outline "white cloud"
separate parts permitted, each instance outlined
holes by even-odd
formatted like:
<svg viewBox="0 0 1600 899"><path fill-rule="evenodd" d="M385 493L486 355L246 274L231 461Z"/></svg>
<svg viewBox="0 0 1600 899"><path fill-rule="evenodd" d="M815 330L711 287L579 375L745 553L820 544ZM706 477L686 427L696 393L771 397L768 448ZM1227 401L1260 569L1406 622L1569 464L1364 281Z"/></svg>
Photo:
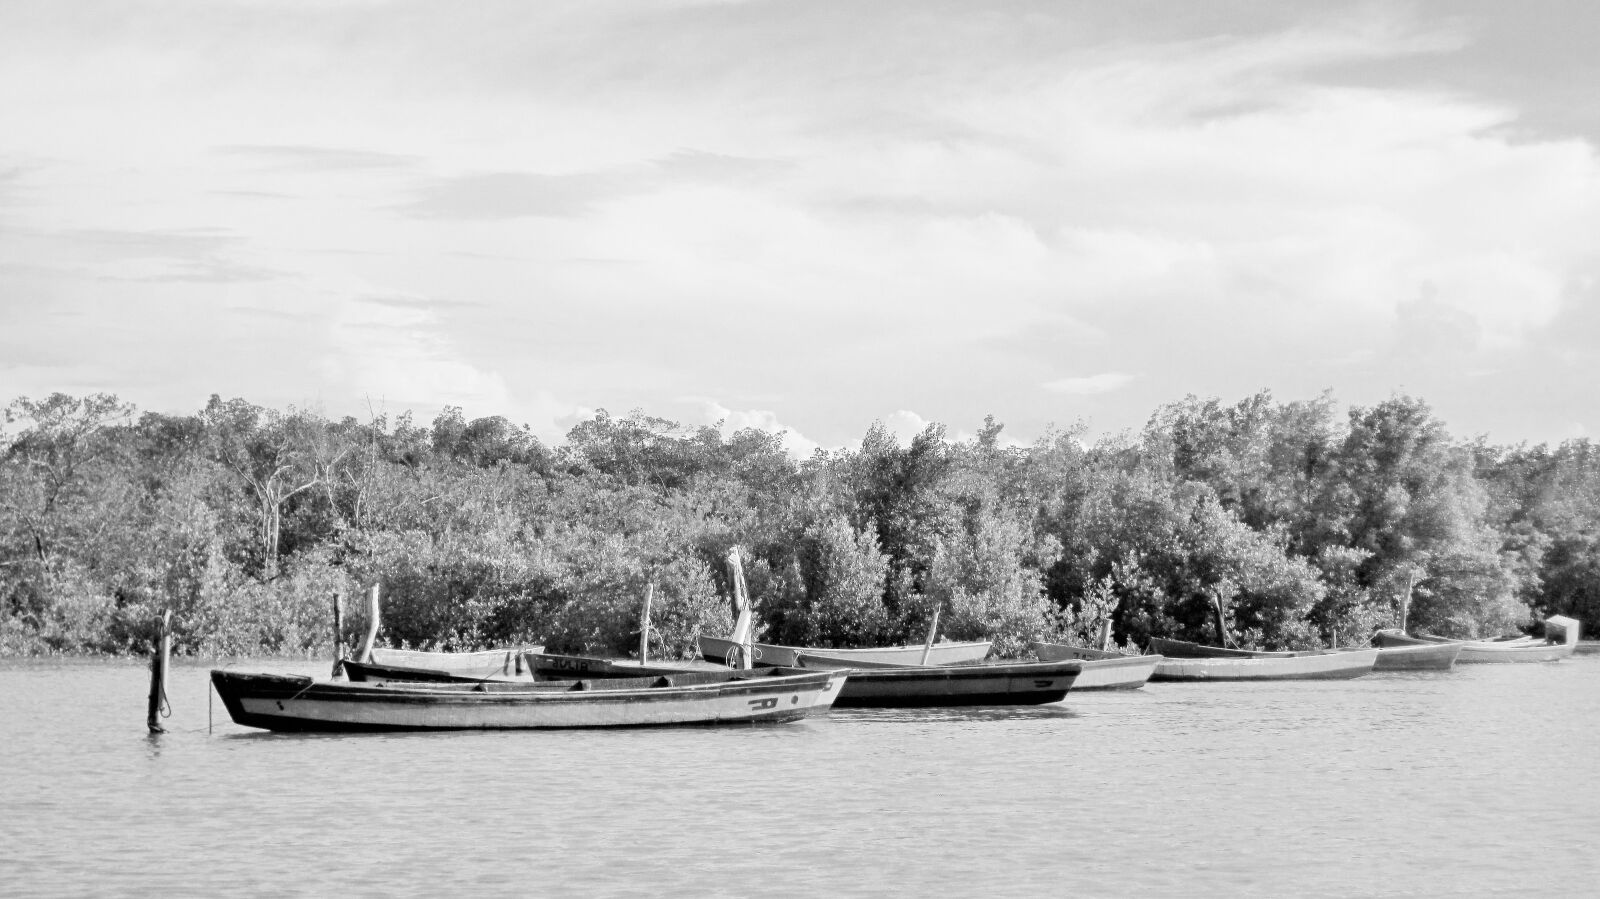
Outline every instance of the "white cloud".
<svg viewBox="0 0 1600 899"><path fill-rule="evenodd" d="M1018 396L1004 416L1026 431L1064 412L1119 426L1184 393L1317 392L1383 395L1420 369L1394 346L1441 322L1424 390L1461 390L1443 372L1488 370L1513 351L1534 352L1579 280L1593 274L1600 221L1600 161L1584 141L1508 138L1517 110L1453 84L1325 78L1375 62L1459 51L1466 38L1453 24L1416 22L1376 7L1160 40L1124 21L1100 44L1095 10L1013 18L927 11L909 20L876 5L675 9L679 4L482 5L469 14L421 5L401 17L363 3L297 4L278 17L239 3L199 17L185 6L138 6L89 30L43 3L0 9L0 120L17 122L0 162L0 283L26 286L26 302L85 314L77 331L28 311L8 313L17 346L70 333L106 383L164 380L168 394L279 386L328 400L363 394L527 418L541 436L561 436L588 406L650 410L691 395L784 397L783 407L725 411L728 421L788 433L791 448L845 444L881 409L913 405L938 421L969 421ZM419 303L378 309L347 299L401 284ZM296 319L258 328L217 324L217 307ZM905 441L927 420L904 410L885 422ZM245 360L293 369L281 378L240 374ZM201 340L211 346L188 368L166 362ZM1560 420L1596 418L1593 399ZM1063 364L1101 374L1056 378ZM1039 386L1074 403L1040 402Z"/></svg>
<svg viewBox="0 0 1600 899"><path fill-rule="evenodd" d="M721 432L725 437L738 431L751 428L771 434L783 434L784 447L793 458L806 459L822 446L806 437L797 430L782 423L774 412L760 409L742 410L733 410L715 400L701 397L690 397L684 399L697 405L701 419L699 423L707 425L721 424Z"/></svg>
<svg viewBox="0 0 1600 899"><path fill-rule="evenodd" d="M1078 396L1087 396L1107 393L1118 390L1133 380L1133 376L1120 372L1107 372L1089 376L1064 378L1042 383L1041 387L1049 392Z"/></svg>

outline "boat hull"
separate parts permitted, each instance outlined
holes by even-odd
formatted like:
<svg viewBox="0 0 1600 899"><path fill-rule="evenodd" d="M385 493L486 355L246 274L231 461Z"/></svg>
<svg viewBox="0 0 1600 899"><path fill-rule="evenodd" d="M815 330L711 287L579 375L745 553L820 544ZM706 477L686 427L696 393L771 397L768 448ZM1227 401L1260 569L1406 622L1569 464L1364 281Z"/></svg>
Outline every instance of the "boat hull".
<svg viewBox="0 0 1600 899"><path fill-rule="evenodd" d="M1028 705L1056 702L1064 699L1082 670L1082 662L971 663L962 665L847 668L851 660L802 652L798 658L804 667L850 672L835 704L839 707L929 707Z"/></svg>
<svg viewBox="0 0 1600 899"><path fill-rule="evenodd" d="M1041 661L1058 661L1077 660L1082 663L1082 670L1072 685L1072 693L1090 690L1138 689L1148 682L1158 664L1165 658L1160 655L1146 655L1132 656L1055 643L1033 642L1029 646Z"/></svg>
<svg viewBox="0 0 1600 899"><path fill-rule="evenodd" d="M726 672L626 680L525 683L430 684L410 682L339 683L308 678L212 670L212 682L233 720L242 725L278 731L382 731L620 727L790 721L828 709L836 699L846 678L841 672Z"/></svg>
<svg viewBox="0 0 1600 899"><path fill-rule="evenodd" d="M1372 671L1378 656L1378 649L1366 649L1294 655L1289 657L1166 659L1158 663L1150 680L1164 682L1205 681L1310 680L1348 679L1364 676Z"/></svg>
<svg viewBox="0 0 1600 899"><path fill-rule="evenodd" d="M814 652L854 659L867 663L880 663L902 665L922 665L925 646L912 645L855 649L817 649L760 643L754 643L755 664L792 667L799 665L798 654L802 652ZM927 652L927 665L947 665L980 661L988 655L993 641L935 643ZM704 659L719 663L724 662L731 650L740 644L726 638L702 636L697 641Z"/></svg>
<svg viewBox="0 0 1600 899"><path fill-rule="evenodd" d="M1403 670L1449 670L1455 665L1462 650L1462 643L1446 644L1400 645L1379 648L1375 669L1380 671Z"/></svg>

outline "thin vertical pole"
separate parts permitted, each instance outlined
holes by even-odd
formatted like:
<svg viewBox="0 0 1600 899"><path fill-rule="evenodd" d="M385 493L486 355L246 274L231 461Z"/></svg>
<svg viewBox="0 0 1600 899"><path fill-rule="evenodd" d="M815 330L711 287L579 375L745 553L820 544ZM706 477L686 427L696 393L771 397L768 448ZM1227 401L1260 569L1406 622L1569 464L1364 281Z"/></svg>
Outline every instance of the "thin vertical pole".
<svg viewBox="0 0 1600 899"><path fill-rule="evenodd" d="M334 655L333 673L336 677L340 671L345 652L343 642L343 616L342 601L340 591L336 589L332 593L333 657Z"/></svg>
<svg viewBox="0 0 1600 899"><path fill-rule="evenodd" d="M1407 633L1407 619L1414 585L1415 571L1408 571L1408 578L1406 591L1401 603L1399 618L1399 628L1402 634Z"/></svg>
<svg viewBox="0 0 1600 899"><path fill-rule="evenodd" d="M370 662L371 653L380 624L380 612L379 585L375 582L370 590L369 609L369 625L359 661L363 663Z"/></svg>
<svg viewBox="0 0 1600 899"><path fill-rule="evenodd" d="M1212 596L1214 616L1218 639L1218 646L1226 648L1228 641L1223 606L1220 592L1213 592Z"/></svg>
<svg viewBox="0 0 1600 899"><path fill-rule="evenodd" d="M651 606L653 597L654 582L652 581L647 584L647 590L641 615L640 630L639 659L642 666L646 664L648 657Z"/></svg>
<svg viewBox="0 0 1600 899"><path fill-rule="evenodd" d="M926 666L928 663L929 659L936 635L941 606L936 604L934 609L920 662L920 664Z"/></svg>
<svg viewBox="0 0 1600 899"><path fill-rule="evenodd" d="M150 733L163 733L164 729L159 722L166 704L165 683L167 676L171 642L170 628L171 610L164 610L158 625L158 632L151 661L151 681L147 712L147 725ZM170 708L165 712L170 715Z"/></svg>

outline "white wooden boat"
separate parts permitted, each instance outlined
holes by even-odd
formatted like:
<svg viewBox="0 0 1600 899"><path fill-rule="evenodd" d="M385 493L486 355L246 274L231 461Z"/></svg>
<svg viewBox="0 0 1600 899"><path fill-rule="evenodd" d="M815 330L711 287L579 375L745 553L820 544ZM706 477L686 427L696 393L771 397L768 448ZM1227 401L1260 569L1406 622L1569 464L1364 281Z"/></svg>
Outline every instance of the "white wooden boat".
<svg viewBox="0 0 1600 899"><path fill-rule="evenodd" d="M1374 642L1381 646L1402 646L1435 645L1458 643L1462 646L1456 662L1460 664L1540 662L1555 661L1571 657L1579 644L1580 622L1564 616L1552 616L1544 622L1551 637L1543 640L1522 636L1493 640L1478 640L1460 641L1429 635L1409 635L1396 630L1383 630L1374 636Z"/></svg>
<svg viewBox="0 0 1600 899"><path fill-rule="evenodd" d="M1363 676L1371 672L1376 662L1379 649L1362 649L1305 653L1282 657L1235 658L1166 658L1157 664L1150 681L1222 681L1344 679Z"/></svg>
<svg viewBox="0 0 1600 899"><path fill-rule="evenodd" d="M686 673L651 678L504 683L337 682L301 677L212 670L211 681L235 722L245 726L284 731L360 731L567 728L789 721L828 709L837 698L848 672L761 670Z"/></svg>
<svg viewBox="0 0 1600 899"><path fill-rule="evenodd" d="M1134 689L1142 687L1150 678L1159 662L1165 660L1163 655L1128 655L1063 644L1034 641L1030 643L1030 648L1041 661L1055 661L1078 660L1084 665L1072 687L1073 693L1087 690Z"/></svg>
<svg viewBox="0 0 1600 899"><path fill-rule="evenodd" d="M986 705L1023 705L1055 702L1065 698L1082 669L1082 662L970 662L961 664L920 666L881 662L864 662L857 658L802 651L797 654L803 667L850 672L836 705L840 707L940 707Z"/></svg>
<svg viewBox="0 0 1600 899"><path fill-rule="evenodd" d="M752 643L755 666L798 666L798 653L812 653L851 659L863 664L880 663L907 665L922 665L925 649L927 653L926 665L948 665L980 661L988 655L993 641L974 641L970 642L937 642L928 647L924 644L852 649L814 648L758 643ZM741 644L729 638L701 636L698 640L699 650L706 660L723 663L730 652Z"/></svg>

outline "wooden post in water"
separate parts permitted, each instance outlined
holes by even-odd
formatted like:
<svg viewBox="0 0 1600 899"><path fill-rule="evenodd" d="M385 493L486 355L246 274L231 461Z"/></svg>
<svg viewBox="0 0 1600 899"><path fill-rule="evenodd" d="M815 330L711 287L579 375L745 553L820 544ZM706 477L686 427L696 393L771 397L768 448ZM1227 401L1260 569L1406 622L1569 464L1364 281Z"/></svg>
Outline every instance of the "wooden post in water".
<svg viewBox="0 0 1600 899"><path fill-rule="evenodd" d="M166 703L165 684L171 645L170 625L171 621L171 609L165 610L158 624L158 632L153 649L151 665L151 680L147 714L147 725L150 733L163 733L164 729L159 721ZM170 715L170 708L165 712Z"/></svg>
<svg viewBox="0 0 1600 899"><path fill-rule="evenodd" d="M380 624L380 613L379 584L374 583L370 591L369 608L369 625L359 661L363 663L370 662L371 653Z"/></svg>
<svg viewBox="0 0 1600 899"><path fill-rule="evenodd" d="M653 597L654 582L652 581L647 584L647 590L641 616L640 629L639 659L642 667L647 663L648 656L651 606Z"/></svg>
<svg viewBox="0 0 1600 899"><path fill-rule="evenodd" d="M343 642L343 615L341 592L337 589L332 592L332 606L333 616L332 620L333 632L333 675L337 676L340 672L345 653Z"/></svg>
<svg viewBox="0 0 1600 899"><path fill-rule="evenodd" d="M933 613L920 663L922 665L927 665L935 639L940 613L942 607L936 604Z"/></svg>

